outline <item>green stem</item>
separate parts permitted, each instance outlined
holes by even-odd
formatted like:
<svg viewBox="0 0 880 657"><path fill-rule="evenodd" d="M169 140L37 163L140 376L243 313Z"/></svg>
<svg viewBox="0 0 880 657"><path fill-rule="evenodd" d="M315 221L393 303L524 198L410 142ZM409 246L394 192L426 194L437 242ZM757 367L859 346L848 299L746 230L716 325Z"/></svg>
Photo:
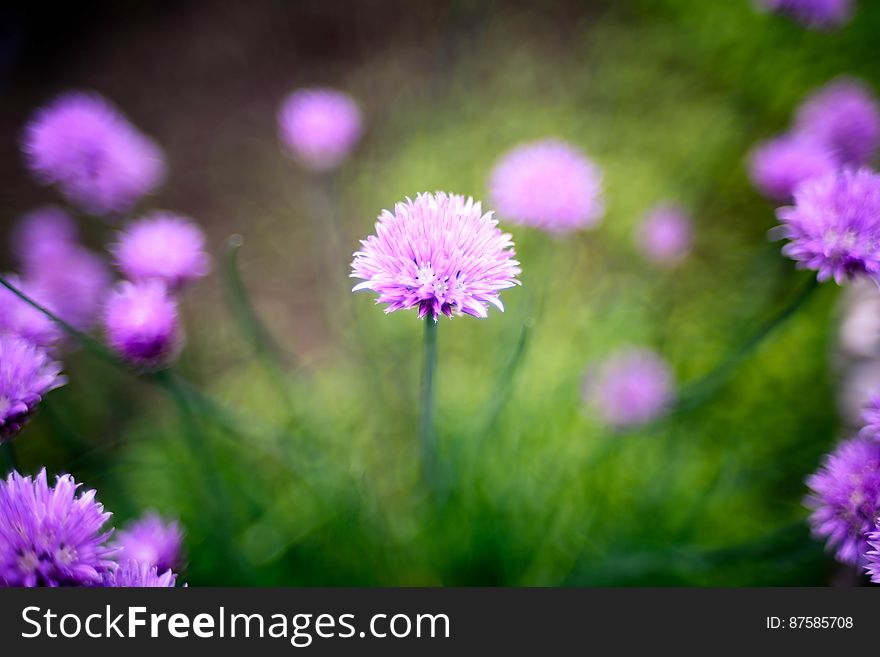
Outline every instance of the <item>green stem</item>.
<svg viewBox="0 0 880 657"><path fill-rule="evenodd" d="M422 371L420 397L420 413L418 430L422 457L422 461L425 477L429 485L433 487L436 483L436 467L437 463L434 413L435 409L434 381L437 362L437 336L438 324L430 313L424 319L423 367Z"/></svg>
<svg viewBox="0 0 880 657"><path fill-rule="evenodd" d="M5 442L0 443L0 450L2 453L7 465L5 472L6 473L19 470L13 445L9 440Z"/></svg>
<svg viewBox="0 0 880 657"><path fill-rule="evenodd" d="M731 378L739 364L749 356L762 342L796 313L812 296L819 286L815 277L811 277L810 281L791 302L782 308L755 331L752 335L710 372L683 390L678 398L677 411L692 411L713 396Z"/></svg>

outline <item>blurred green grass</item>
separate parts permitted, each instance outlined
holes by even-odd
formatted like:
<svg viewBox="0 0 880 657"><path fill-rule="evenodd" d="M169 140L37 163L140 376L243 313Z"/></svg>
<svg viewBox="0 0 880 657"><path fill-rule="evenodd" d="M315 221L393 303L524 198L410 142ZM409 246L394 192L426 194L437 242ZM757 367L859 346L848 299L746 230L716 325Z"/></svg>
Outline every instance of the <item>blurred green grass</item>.
<svg viewBox="0 0 880 657"><path fill-rule="evenodd" d="M229 504L219 509L183 439L181 423L168 397L78 353L70 358L71 385L52 394L21 445L22 462L74 471L122 520L150 506L180 517L188 529L189 568L184 579L194 585L772 585L828 583L834 565L806 530L803 480L837 437L830 358L836 289L826 285L793 320L771 335L713 398L699 408L638 431L610 434L583 409L579 394L585 368L621 346L654 345L669 359L682 386L706 373L808 280L766 240L774 210L749 187L742 161L752 143L784 128L796 103L809 89L844 71L880 84L873 51L880 9L864 1L854 23L836 34L816 34L752 10L748 2L646 1L593 3L567 19L568 3L508 12L502 4L452 3L470 29L447 35L431 76L417 75L423 55L408 42L360 61L341 79L366 106L370 134L336 181L340 242L329 246L338 261L325 262L328 211L318 182L284 165L267 129L247 147L249 179L264 181L244 194L213 181L230 217L249 217L242 256L244 276L257 307L286 349L300 345L288 361L289 405L222 305L220 266L207 293L188 298L189 346L180 369L210 392L256 419L239 432L223 431L206 416L199 425ZM348 257L382 208L418 191L444 189L484 198L487 173L498 156L518 141L559 135L581 147L604 169L608 212L598 230L562 240L514 227L524 286L503 294L507 311L482 322L465 318L441 322L438 385L439 446L448 470L449 494L439 511L420 485L416 425L421 328L413 312L385 316L369 296L345 294ZM647 207L670 199L692 210L697 228L697 249L679 269L660 273L638 259L631 242L632 230ZM496 394L510 386L496 421L490 421ZM511 378L506 367L522 344L522 359ZM536 317L532 301L543 294L542 313Z"/></svg>

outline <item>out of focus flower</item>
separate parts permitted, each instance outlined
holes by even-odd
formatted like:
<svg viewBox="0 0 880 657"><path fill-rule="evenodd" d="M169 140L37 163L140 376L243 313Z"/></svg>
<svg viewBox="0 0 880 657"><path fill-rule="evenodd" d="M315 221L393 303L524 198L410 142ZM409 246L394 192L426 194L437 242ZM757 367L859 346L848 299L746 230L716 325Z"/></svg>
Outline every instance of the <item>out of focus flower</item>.
<svg viewBox="0 0 880 657"><path fill-rule="evenodd" d="M47 184L55 184L70 201L95 214L104 215L127 211L144 195L154 190L162 181L165 171L164 159L157 145L138 131L115 107L98 95L73 92L62 96L38 111L26 127L23 143L27 164L38 179Z"/></svg>
<svg viewBox="0 0 880 657"><path fill-rule="evenodd" d="M362 120L360 111L356 103L348 94L331 89L316 88L297 90L285 98L278 113L280 137L287 150L306 168L321 172L336 168L342 163L360 139L362 132Z"/></svg>
<svg viewBox="0 0 880 657"><path fill-rule="evenodd" d="M111 558L113 550L106 545L111 531L103 529L110 516L96 500L94 490L85 490L77 494L78 485L70 475L57 476L54 486L48 486L46 473L45 468L33 478L13 472L0 485L0 584L7 586L38 587L98 585L115 565Z"/></svg>
<svg viewBox="0 0 880 657"><path fill-rule="evenodd" d="M0 334L15 335L45 349L49 349L61 340L63 334L62 329L46 315L32 306L5 287L0 287ZM16 275L5 275L5 280L29 298L55 314L57 310L45 290L28 281L22 281Z"/></svg>
<svg viewBox="0 0 880 657"><path fill-rule="evenodd" d="M73 218L61 207L48 205L36 209L22 217L17 224L12 235L12 245L14 254L22 263L27 270L45 267L47 259L51 259L58 250L65 249L78 244L78 231Z"/></svg>
<svg viewBox="0 0 880 657"><path fill-rule="evenodd" d="M674 381L668 365L657 353L647 349L629 349L616 354L604 362L596 373L586 376L584 392L586 401L592 405L605 423L617 427L625 427L647 423L660 417L670 406L674 397Z"/></svg>
<svg viewBox="0 0 880 657"><path fill-rule="evenodd" d="M796 131L803 137L814 140L829 149L841 165L858 166L868 164L874 157L880 144L880 103L868 87L863 83L853 78L843 77L832 81L816 91L807 98L798 111L796 119Z"/></svg>
<svg viewBox="0 0 880 657"><path fill-rule="evenodd" d="M388 304L385 313L418 307L420 318L430 314L436 321L441 313L450 316L461 313L485 318L490 304L504 311L498 292L520 283L516 278L521 271L515 257L511 236L499 230L491 212L483 213L480 203L459 195L420 193L414 201L409 199L395 205L393 213L385 209L378 218L375 234L361 241L362 248L354 254L351 277L365 280L354 287L354 291L371 290L378 294L377 303Z"/></svg>
<svg viewBox="0 0 880 657"><path fill-rule="evenodd" d="M557 139L547 139L519 145L502 156L492 171L489 182L490 197L499 214L507 220L554 233L562 233L595 227L604 212L601 184L602 175L600 169L572 145Z"/></svg>
<svg viewBox="0 0 880 657"><path fill-rule="evenodd" d="M125 281L118 284L109 295L104 314L104 326L109 344L119 356L138 367L150 369L165 366L175 359L182 345L182 332L180 326L177 305L165 286L159 281L152 280L140 283Z"/></svg>
<svg viewBox="0 0 880 657"><path fill-rule="evenodd" d="M828 548L835 551L836 558L843 563L859 565L867 551L866 534L873 529L880 510L880 442L866 437L856 437L842 443L825 459L821 469L806 480L811 492L805 502L813 511L809 519L815 536L826 540Z"/></svg>
<svg viewBox="0 0 880 657"><path fill-rule="evenodd" d="M140 281L155 279L161 281L173 291L198 278L206 275L210 270L210 259L205 250L205 236L199 226L186 217L163 212L157 212L131 224L121 233L118 241L110 249L120 270L129 280Z"/></svg>
<svg viewBox="0 0 880 657"><path fill-rule="evenodd" d="M866 569L873 583L880 584L880 519L878 519L875 526L874 531L868 533L867 538L867 543L870 549L865 553Z"/></svg>
<svg viewBox="0 0 880 657"><path fill-rule="evenodd" d="M852 14L853 0L758 0L760 6L767 10L784 15L794 19L808 27L822 29L827 29L837 27L847 22Z"/></svg>
<svg viewBox="0 0 880 657"><path fill-rule="evenodd" d="M751 153L749 159L749 171L752 182L762 194L773 200L790 201L797 186L804 181L836 171L839 167L831 151L820 142L795 135L785 135L759 144Z"/></svg>
<svg viewBox="0 0 880 657"><path fill-rule="evenodd" d="M182 549L183 531L176 521L164 521L156 512L149 512L117 534L116 543L121 550L122 559L131 559L143 564L155 566L161 571L178 568L182 561Z"/></svg>
<svg viewBox="0 0 880 657"><path fill-rule="evenodd" d="M107 587L167 588L173 588L176 584L176 574L170 569L165 570L160 574L160 569L153 565L138 562L134 560L125 560L118 568L105 572L101 586Z"/></svg>
<svg viewBox="0 0 880 657"><path fill-rule="evenodd" d="M876 393L871 395L862 413L863 427L862 425L861 435L880 441L880 394Z"/></svg>
<svg viewBox="0 0 880 657"><path fill-rule="evenodd" d="M44 395L67 382L61 374L61 364L51 360L43 350L18 337L9 335L0 335L0 442L13 438L29 418Z"/></svg>
<svg viewBox="0 0 880 657"><path fill-rule="evenodd" d="M780 208L776 213L782 224L778 229L779 236L789 240L782 250L783 254L797 261L800 267L816 270L819 282L832 278L839 284L858 275L866 275L876 278L880 272L880 176L867 169L844 171L809 180L796 189L794 206Z"/></svg>
<svg viewBox="0 0 880 657"><path fill-rule="evenodd" d="M674 205L661 205L650 211L641 222L636 234L636 245L646 258L658 264L672 266L682 261L690 252L693 242L693 231L692 222L686 210Z"/></svg>

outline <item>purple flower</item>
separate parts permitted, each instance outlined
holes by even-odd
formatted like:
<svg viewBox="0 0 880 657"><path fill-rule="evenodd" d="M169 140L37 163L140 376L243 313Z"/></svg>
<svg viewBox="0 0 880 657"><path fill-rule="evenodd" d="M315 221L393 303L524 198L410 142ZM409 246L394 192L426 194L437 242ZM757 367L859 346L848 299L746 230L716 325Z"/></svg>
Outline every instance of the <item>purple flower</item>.
<svg viewBox="0 0 880 657"><path fill-rule="evenodd" d="M773 200L790 201L797 186L804 181L836 171L839 167L831 151L819 142L796 135L785 135L762 143L752 150L749 159L749 171L752 182L762 194Z"/></svg>
<svg viewBox="0 0 880 657"><path fill-rule="evenodd" d="M596 226L605 210L601 195L601 170L574 147L560 140L548 139L517 146L502 157L492 171L489 184L491 198L500 215L511 221L555 233L564 233Z"/></svg>
<svg viewBox="0 0 880 657"><path fill-rule="evenodd" d="M183 532L179 524L174 520L166 522L155 512L149 512L117 534L116 543L121 550L123 559L132 559L142 564L156 566L161 571L178 568L181 564Z"/></svg>
<svg viewBox="0 0 880 657"><path fill-rule="evenodd" d="M120 234L119 241L110 248L119 268L126 277L133 281L157 279L174 291L198 278L206 275L210 270L210 259L205 250L205 237L201 229L190 219L170 213L156 212L131 224Z"/></svg>
<svg viewBox="0 0 880 657"><path fill-rule="evenodd" d="M825 29L837 27L845 23L850 19L852 12L852 0L757 0L764 9L793 18L807 27Z"/></svg>
<svg viewBox="0 0 880 657"><path fill-rule="evenodd" d="M867 169L844 171L809 180L796 189L794 206L779 208L776 213L782 225L776 230L780 236L789 240L782 250L783 254L797 261L799 267L816 270L819 282L832 278L839 284L858 275L866 275L876 278L880 270L880 176Z"/></svg>
<svg viewBox="0 0 880 657"><path fill-rule="evenodd" d="M866 538L867 544L870 549L865 554L866 570L871 578L871 582L880 584L880 518L876 523L874 531L869 532Z"/></svg>
<svg viewBox="0 0 880 657"><path fill-rule="evenodd" d="M65 377L61 375L61 364L50 359L44 351L19 337L8 335L0 335L0 441L11 439L29 418L44 395L66 383Z"/></svg>
<svg viewBox="0 0 880 657"><path fill-rule="evenodd" d="M378 294L377 303L388 304L385 312L418 307L420 319L430 313L436 321L441 313L450 316L463 313L477 317L486 317L489 303L504 311L498 291L520 284L516 277L521 271L516 260L511 237L498 228L491 212L483 213L480 203L458 195L437 192L419 194L414 201L408 199L395 205L394 212L382 211L376 224L376 233L361 241L362 249L354 254L351 277L365 280L354 287L354 291L371 290Z"/></svg>
<svg viewBox="0 0 880 657"><path fill-rule="evenodd" d="M278 120L281 140L292 155L306 168L320 172L331 170L339 166L358 142L362 133L361 113L355 101L347 94L331 89L314 88L295 91L284 99L278 114Z"/></svg>
<svg viewBox="0 0 880 657"><path fill-rule="evenodd" d="M118 568L105 572L101 586L107 587L167 588L173 588L176 584L176 574L169 569L164 571L160 576L157 566L138 562L134 560L126 560Z"/></svg>
<svg viewBox="0 0 880 657"><path fill-rule="evenodd" d="M806 99L797 112L796 127L798 133L816 141L830 150L842 165L859 166L870 163L880 145L880 104L869 88L857 79L842 77L830 82L813 93Z"/></svg>
<svg viewBox="0 0 880 657"><path fill-rule="evenodd" d="M57 250L78 244L79 236L74 219L64 210L57 206L48 205L36 209L21 218L13 231L12 242L14 254L24 265L26 269L41 267Z"/></svg>
<svg viewBox="0 0 880 657"><path fill-rule="evenodd" d="M104 325L108 342L120 357L141 368L151 369L165 366L175 359L182 345L182 333L179 322L177 305L162 282L153 280L141 283L121 282L110 293L104 313Z"/></svg>
<svg viewBox="0 0 880 657"><path fill-rule="evenodd" d="M866 534L873 529L880 510L880 442L864 437L856 437L843 442L826 458L820 470L808 478L806 482L811 491L805 502L813 511L809 519L815 536L826 540L828 548L835 551L836 558L843 563L860 565L868 548Z"/></svg>
<svg viewBox="0 0 880 657"><path fill-rule="evenodd" d="M70 201L95 214L106 215L127 211L144 195L154 190L162 181L165 171L163 156L157 145L139 132L107 101L98 95L74 92L62 96L38 111L25 129L23 148L28 166L42 183L55 184Z"/></svg>
<svg viewBox="0 0 880 657"><path fill-rule="evenodd" d="M33 478L13 472L0 485L0 584L7 586L80 586L100 584L105 574L116 566L111 559L112 551L106 544L112 531L102 529L111 515L95 500L95 490L84 490L77 495L78 485L70 475L57 476L54 487L48 486L46 473L45 468Z"/></svg>
<svg viewBox="0 0 880 657"><path fill-rule="evenodd" d="M693 242L693 231L692 222L686 210L674 205L661 205L650 211L646 216L639 227L636 235L636 245L646 258L661 265L672 266L682 261L690 252Z"/></svg>
<svg viewBox="0 0 880 657"><path fill-rule="evenodd" d="M880 394L876 394L871 395L862 413L862 418L863 424L860 435L873 438L874 439L880 441Z"/></svg>
<svg viewBox="0 0 880 657"><path fill-rule="evenodd" d="M674 396L674 383L668 364L656 353L647 349L628 349L611 357L602 364L597 373L586 377L584 391L586 400L594 406L602 420L609 425L617 427L634 426L652 421L662 416L672 403Z"/></svg>
<svg viewBox="0 0 880 657"><path fill-rule="evenodd" d="M14 335L22 338L44 349L50 349L63 338L63 331L55 322L5 287L0 287L0 334ZM5 280L25 295L54 314L57 310L44 289L29 281L22 281L14 274L5 275Z"/></svg>

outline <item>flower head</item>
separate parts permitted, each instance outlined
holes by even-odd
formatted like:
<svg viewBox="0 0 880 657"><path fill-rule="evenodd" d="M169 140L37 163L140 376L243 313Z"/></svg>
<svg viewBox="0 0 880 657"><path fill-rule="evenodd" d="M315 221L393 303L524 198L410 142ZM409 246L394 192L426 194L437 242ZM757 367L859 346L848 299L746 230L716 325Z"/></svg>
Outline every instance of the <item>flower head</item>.
<svg viewBox="0 0 880 657"><path fill-rule="evenodd" d="M880 272L880 176L867 169L841 171L807 181L795 190L795 205L776 210L781 223L779 234L790 241L782 249L783 254L797 261L800 267L816 270L819 282L832 278L839 284L858 275L877 276Z"/></svg>
<svg viewBox="0 0 880 657"><path fill-rule="evenodd" d="M875 393L869 397L868 401L862 413L862 419L863 423L860 435L874 438L876 440L880 441L880 394Z"/></svg>
<svg viewBox="0 0 880 657"><path fill-rule="evenodd" d="M362 120L360 111L355 101L348 94L331 89L315 88L295 91L284 99L277 115L281 140L292 155L305 167L317 171L327 171L339 166L358 142L362 133Z"/></svg>
<svg viewBox="0 0 880 657"><path fill-rule="evenodd" d="M868 549L866 534L873 529L880 510L880 442L864 437L856 437L843 442L826 458L820 470L808 478L806 482L811 491L805 502L813 511L809 519L815 536L826 540L828 548L835 551L836 558L843 563L859 565Z"/></svg>
<svg viewBox="0 0 880 657"><path fill-rule="evenodd" d="M498 228L491 212L483 213L480 203L459 195L420 193L414 201L409 199L395 205L394 212L382 211L376 224L376 233L361 242L362 248L354 254L351 277L363 279L353 290L372 290L378 294L377 303L388 304L385 313L419 307L419 318L431 313L435 321L441 313L450 316L461 313L485 318L490 304L504 311L498 292L519 283L516 277L521 271L516 260L511 237Z"/></svg>
<svg viewBox="0 0 880 657"><path fill-rule="evenodd" d="M816 91L807 98L797 112L796 127L798 133L818 142L830 150L842 165L861 166L870 163L880 145L880 104L875 96L865 84L854 78L843 77L832 81Z"/></svg>
<svg viewBox="0 0 880 657"><path fill-rule="evenodd" d="M183 532L179 524L174 520L166 522L155 512L148 512L140 519L117 533L116 544L120 547L122 559L132 559L142 564L156 566L161 571L177 568L181 565Z"/></svg>
<svg viewBox="0 0 880 657"><path fill-rule="evenodd" d="M162 153L155 143L137 131L115 107L98 95L74 92L62 96L38 111L25 129L23 148L28 166L39 180L48 184L55 184L70 201L99 216L128 210L144 195L154 190L163 180L165 169Z"/></svg>
<svg viewBox="0 0 880 657"><path fill-rule="evenodd" d="M693 242L693 231L692 222L686 210L680 207L672 205L661 205L650 211L645 217L639 227L636 236L636 245L646 258L658 264L672 266L682 261L690 252Z"/></svg>
<svg viewBox="0 0 880 657"><path fill-rule="evenodd" d="M20 337L44 349L49 349L59 342L63 336L63 330L46 315L22 299L6 287L0 287L0 334L13 335ZM57 309L46 290L40 285L31 281L23 281L14 274L5 275L5 280L19 291L51 312L56 313Z"/></svg>
<svg viewBox="0 0 880 657"><path fill-rule="evenodd" d="M58 250L67 248L78 243L79 237L76 225L72 217L64 210L57 206L48 205L36 209L21 217L13 232L12 240L13 252L17 259L23 263L26 269L42 266L47 258L51 258Z"/></svg>
<svg viewBox="0 0 880 657"><path fill-rule="evenodd" d="M602 420L609 425L619 427L634 426L656 420L669 408L674 396L674 383L668 364L656 353L647 349L630 349L618 353L604 362L595 375L588 375L585 382L585 397L596 409Z"/></svg>
<svg viewBox="0 0 880 657"><path fill-rule="evenodd" d="M110 247L119 268L126 277L134 281L157 279L173 290L207 274L210 270L210 259L205 250L205 236L201 229L192 221L187 218L169 213L157 212L131 224L121 233L118 242Z"/></svg>
<svg viewBox="0 0 880 657"><path fill-rule="evenodd" d="M95 498L95 490L76 491L80 487L69 474L58 476L53 487L48 485L45 468L34 477L11 473L0 485L0 584L8 586L80 586L100 584L105 574L115 567L107 540L112 532L103 528L111 516Z"/></svg>
<svg viewBox="0 0 880 657"><path fill-rule="evenodd" d="M866 569L873 583L880 584L880 519L878 519L875 526L874 531L869 532L866 539L869 549L865 555Z"/></svg>
<svg viewBox="0 0 880 657"><path fill-rule="evenodd" d="M749 159L749 171L752 182L762 194L773 200L790 201L797 186L804 181L838 170L838 165L831 151L820 142L795 135L785 135L762 143L752 150Z"/></svg>
<svg viewBox="0 0 880 657"><path fill-rule="evenodd" d="M139 367L151 369L167 365L176 357L182 345L182 332L180 327L177 305L165 286L159 281L152 280L141 283L121 282L110 292L104 314L104 326L109 344L122 358Z"/></svg>
<svg viewBox="0 0 880 657"><path fill-rule="evenodd" d="M555 233L563 233L593 227L598 223L605 209L601 195L601 170L571 144L555 139L547 139L517 146L502 157L492 171L489 183L490 196L500 215L511 221Z"/></svg>
<svg viewBox="0 0 880 657"><path fill-rule="evenodd" d="M107 571L104 575L101 586L108 587L164 588L173 588L176 584L176 575L171 569L166 569L159 575L160 569L153 565L138 562L134 560L125 560L118 568Z"/></svg>
<svg viewBox="0 0 880 657"><path fill-rule="evenodd" d="M0 442L12 438L29 418L44 395L67 382L61 374L61 364L51 360L43 350L18 337L9 335L0 335Z"/></svg>
<svg viewBox="0 0 880 657"><path fill-rule="evenodd" d="M827 29L837 27L845 23L850 19L852 12L852 0L758 0L761 6L767 10L787 16L810 28Z"/></svg>

